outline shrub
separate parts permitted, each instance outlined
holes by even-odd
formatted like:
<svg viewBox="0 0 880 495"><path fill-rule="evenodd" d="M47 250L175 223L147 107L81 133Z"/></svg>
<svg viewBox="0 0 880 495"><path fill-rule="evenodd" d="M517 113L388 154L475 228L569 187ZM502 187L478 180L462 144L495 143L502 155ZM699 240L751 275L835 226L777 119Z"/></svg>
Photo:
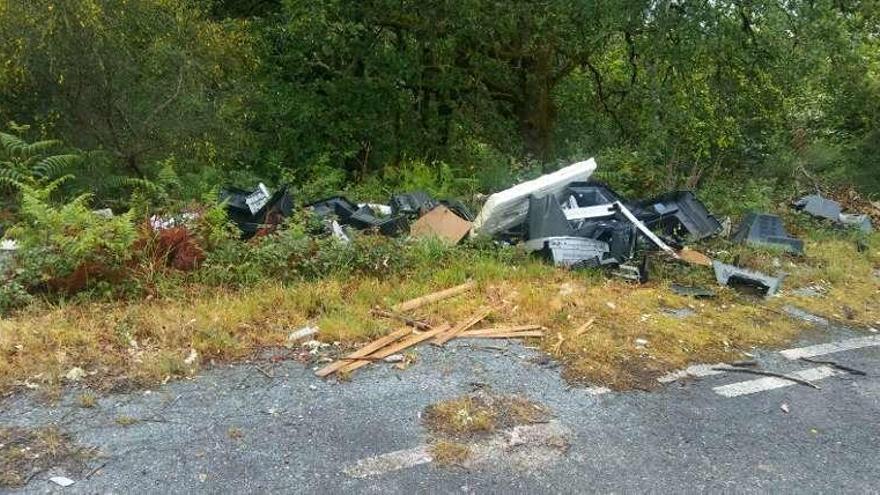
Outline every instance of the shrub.
<svg viewBox="0 0 880 495"><path fill-rule="evenodd" d="M126 263L132 256L132 246L136 236L136 231L129 214L108 218L96 214L87 207L88 195L84 195L57 207L47 200L52 188L37 189L25 186L22 190L20 221L9 231L9 236L16 239L19 245L14 279L30 291L43 291L73 293L91 286L96 283L119 280Z"/></svg>

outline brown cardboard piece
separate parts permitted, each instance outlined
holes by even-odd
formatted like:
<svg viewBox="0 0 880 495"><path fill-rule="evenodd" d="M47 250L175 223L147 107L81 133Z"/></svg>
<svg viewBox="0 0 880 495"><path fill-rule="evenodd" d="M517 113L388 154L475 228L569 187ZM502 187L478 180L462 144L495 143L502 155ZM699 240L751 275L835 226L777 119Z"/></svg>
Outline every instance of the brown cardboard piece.
<svg viewBox="0 0 880 495"><path fill-rule="evenodd" d="M460 242L471 230L472 224L457 215L443 205L439 205L424 215L411 225L410 234L414 237L421 237L434 236L448 240L454 244Z"/></svg>

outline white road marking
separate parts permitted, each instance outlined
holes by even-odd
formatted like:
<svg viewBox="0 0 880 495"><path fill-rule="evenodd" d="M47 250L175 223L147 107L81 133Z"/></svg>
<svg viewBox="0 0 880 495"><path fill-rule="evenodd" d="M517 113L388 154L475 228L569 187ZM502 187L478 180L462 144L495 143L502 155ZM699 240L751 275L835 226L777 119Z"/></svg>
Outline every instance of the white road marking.
<svg viewBox="0 0 880 495"><path fill-rule="evenodd" d="M587 387L585 390L587 394L595 396L605 394L611 392L609 388L598 386L594 386L592 387Z"/></svg>
<svg viewBox="0 0 880 495"><path fill-rule="evenodd" d="M715 364L699 364L690 366L682 370L675 371L656 379L661 383L670 383L689 376L697 377L701 377L724 374L724 371L712 369L721 366L727 366L723 363L719 363Z"/></svg>
<svg viewBox="0 0 880 495"><path fill-rule="evenodd" d="M394 471L432 462L432 458L427 445L421 445L414 448L396 451L360 460L354 465L344 470L345 473L353 477L362 478L379 475Z"/></svg>
<svg viewBox="0 0 880 495"><path fill-rule="evenodd" d="M739 382L727 385L714 387L713 390L718 394L727 397L736 397L795 385L799 385L795 382L777 377L767 377L763 378ZM838 374L834 369L826 366L821 366L790 373L787 375L809 381L817 381Z"/></svg>
<svg viewBox="0 0 880 495"><path fill-rule="evenodd" d="M873 346L880 346L880 335L873 335L871 336L854 338L842 341L784 350L779 352L785 357L791 360L798 359L804 357L810 357Z"/></svg>

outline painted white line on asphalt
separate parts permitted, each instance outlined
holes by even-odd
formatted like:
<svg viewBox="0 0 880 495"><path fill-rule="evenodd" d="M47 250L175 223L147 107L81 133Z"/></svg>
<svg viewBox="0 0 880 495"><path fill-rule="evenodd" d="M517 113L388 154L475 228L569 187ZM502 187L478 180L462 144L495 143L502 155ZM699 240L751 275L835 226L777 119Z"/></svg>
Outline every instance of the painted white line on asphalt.
<svg viewBox="0 0 880 495"><path fill-rule="evenodd" d="M803 357L810 357L873 346L880 346L880 335L873 335L871 336L854 338L842 341L784 350L779 352L785 357L791 360L799 359Z"/></svg>
<svg viewBox="0 0 880 495"><path fill-rule="evenodd" d="M661 383L670 383L689 376L697 377L701 377L724 374L724 371L712 369L721 366L727 366L723 363L719 363L715 364L699 364L690 366L682 370L675 371L656 379Z"/></svg>
<svg viewBox="0 0 880 495"><path fill-rule="evenodd" d="M409 468L419 465L429 463L433 460L429 452L427 445L421 445L414 448L396 451L360 460L354 465L344 470L345 473L353 477L360 478L375 476L402 469Z"/></svg>
<svg viewBox="0 0 880 495"><path fill-rule="evenodd" d="M727 397L734 397L756 393L795 385L799 385L795 382L777 377L767 377L758 379L739 382L727 385L714 387L713 390L718 394ZM835 370L826 366L821 366L790 373L787 375L809 381L816 381L838 374Z"/></svg>
<svg viewBox="0 0 880 495"><path fill-rule="evenodd" d="M592 387L587 387L585 390L587 394L595 396L602 395L611 392L609 388L598 386L594 386Z"/></svg>

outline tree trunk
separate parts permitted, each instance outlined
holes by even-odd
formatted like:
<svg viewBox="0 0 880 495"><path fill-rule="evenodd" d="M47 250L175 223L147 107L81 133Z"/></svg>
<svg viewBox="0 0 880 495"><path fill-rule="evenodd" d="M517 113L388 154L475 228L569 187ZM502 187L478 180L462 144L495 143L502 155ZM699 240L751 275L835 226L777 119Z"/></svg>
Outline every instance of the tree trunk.
<svg viewBox="0 0 880 495"><path fill-rule="evenodd" d="M553 138L556 116L556 110L552 95L554 83L551 63L551 54L546 51L539 51L534 58L525 63L526 69L522 73L520 88L520 104L516 110L520 133L526 154L541 161L545 165L553 159Z"/></svg>

